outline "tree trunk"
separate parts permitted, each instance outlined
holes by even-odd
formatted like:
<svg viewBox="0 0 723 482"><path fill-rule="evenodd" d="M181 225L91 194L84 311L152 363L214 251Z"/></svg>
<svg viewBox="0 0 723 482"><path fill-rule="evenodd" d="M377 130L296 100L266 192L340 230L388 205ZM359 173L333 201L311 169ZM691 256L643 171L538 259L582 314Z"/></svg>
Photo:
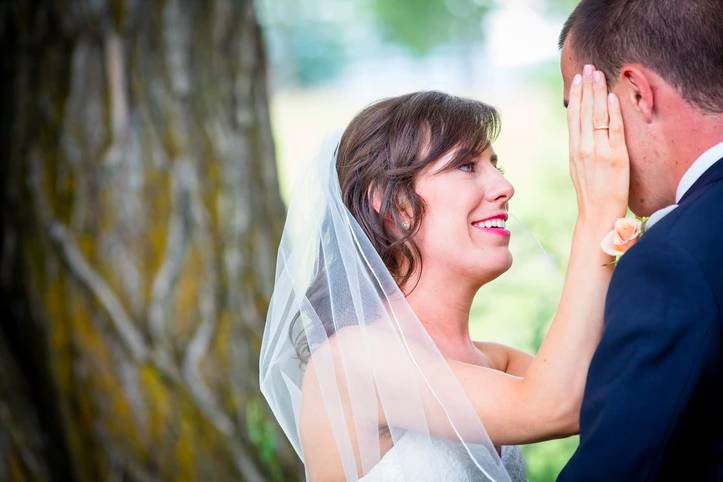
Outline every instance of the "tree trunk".
<svg viewBox="0 0 723 482"><path fill-rule="evenodd" d="M237 0L140 2L119 0L7 2L0 4L0 146L2 194L0 281L4 316L0 330L0 480L170 480L297 480L303 476L295 456L276 426L258 390L258 359L263 322L273 281L275 254L283 220L268 113L263 44L251 1Z"/></svg>

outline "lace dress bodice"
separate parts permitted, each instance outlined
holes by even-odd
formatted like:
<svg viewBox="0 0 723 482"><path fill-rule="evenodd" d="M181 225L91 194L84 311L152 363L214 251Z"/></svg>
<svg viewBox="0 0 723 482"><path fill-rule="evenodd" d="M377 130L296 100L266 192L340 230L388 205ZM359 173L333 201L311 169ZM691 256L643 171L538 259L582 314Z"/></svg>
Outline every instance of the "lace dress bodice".
<svg viewBox="0 0 723 482"><path fill-rule="evenodd" d="M429 444L427 438L408 432L401 437L397 442L367 474L359 482L428 482L468 482L488 480L478 469L462 445L448 440L434 439ZM526 465L518 446L502 446L501 459L509 475L512 482L527 482Z"/></svg>

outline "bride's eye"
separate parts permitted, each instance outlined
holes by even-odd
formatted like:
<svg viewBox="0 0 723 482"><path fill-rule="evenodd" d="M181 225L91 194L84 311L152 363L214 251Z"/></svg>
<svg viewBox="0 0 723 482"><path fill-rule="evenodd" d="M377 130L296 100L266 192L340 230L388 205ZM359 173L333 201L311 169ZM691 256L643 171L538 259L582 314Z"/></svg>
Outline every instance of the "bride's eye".
<svg viewBox="0 0 723 482"><path fill-rule="evenodd" d="M505 173L505 171L503 167L495 164L494 167L497 170L502 174L504 175Z"/></svg>
<svg viewBox="0 0 723 482"><path fill-rule="evenodd" d="M464 172L474 172L475 163L473 162L469 162L467 163L461 164L461 165L457 167Z"/></svg>

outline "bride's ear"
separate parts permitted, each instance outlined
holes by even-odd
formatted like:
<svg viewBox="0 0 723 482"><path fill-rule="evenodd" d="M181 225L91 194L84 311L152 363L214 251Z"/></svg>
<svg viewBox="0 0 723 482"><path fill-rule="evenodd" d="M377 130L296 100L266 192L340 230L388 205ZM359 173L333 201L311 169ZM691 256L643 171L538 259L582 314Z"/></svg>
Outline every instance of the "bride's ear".
<svg viewBox="0 0 723 482"><path fill-rule="evenodd" d="M368 197L371 203L372 209L379 215L381 211L382 199L382 190L379 188L372 185L368 189ZM384 216L384 222L387 227L395 225L390 213L386 212ZM411 223L409 214L407 214L402 222L406 230ZM406 212L406 202L403 208Z"/></svg>
<svg viewBox="0 0 723 482"><path fill-rule="evenodd" d="M370 200L373 210L379 215L381 208L381 194L379 188L374 186L375 185L370 185L367 192L368 199Z"/></svg>

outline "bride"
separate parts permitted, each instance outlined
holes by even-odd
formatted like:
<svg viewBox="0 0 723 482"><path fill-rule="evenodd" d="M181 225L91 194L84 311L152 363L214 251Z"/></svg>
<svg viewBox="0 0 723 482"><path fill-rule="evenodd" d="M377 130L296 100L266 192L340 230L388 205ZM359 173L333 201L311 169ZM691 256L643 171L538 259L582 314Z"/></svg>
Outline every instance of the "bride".
<svg viewBox="0 0 723 482"><path fill-rule="evenodd" d="M612 259L600 249L600 241L626 211L629 173L619 104L599 75L589 65L571 86L568 113L571 176L577 193L578 213L566 277L558 310L535 357L498 343L471 340L468 327L470 308L478 289L511 268L510 233L506 228L508 205L515 192L498 167L492 144L500 123L495 109L482 103L437 92L419 92L379 101L359 113L346 128L339 143L329 146L297 186L290 203L277 261L276 282L268 313L261 354L261 388L279 422L304 464L308 481L409 481L526 480L525 464L516 445L568 436L577 432L579 412L588 366L601 334L605 294L612 272Z"/></svg>

